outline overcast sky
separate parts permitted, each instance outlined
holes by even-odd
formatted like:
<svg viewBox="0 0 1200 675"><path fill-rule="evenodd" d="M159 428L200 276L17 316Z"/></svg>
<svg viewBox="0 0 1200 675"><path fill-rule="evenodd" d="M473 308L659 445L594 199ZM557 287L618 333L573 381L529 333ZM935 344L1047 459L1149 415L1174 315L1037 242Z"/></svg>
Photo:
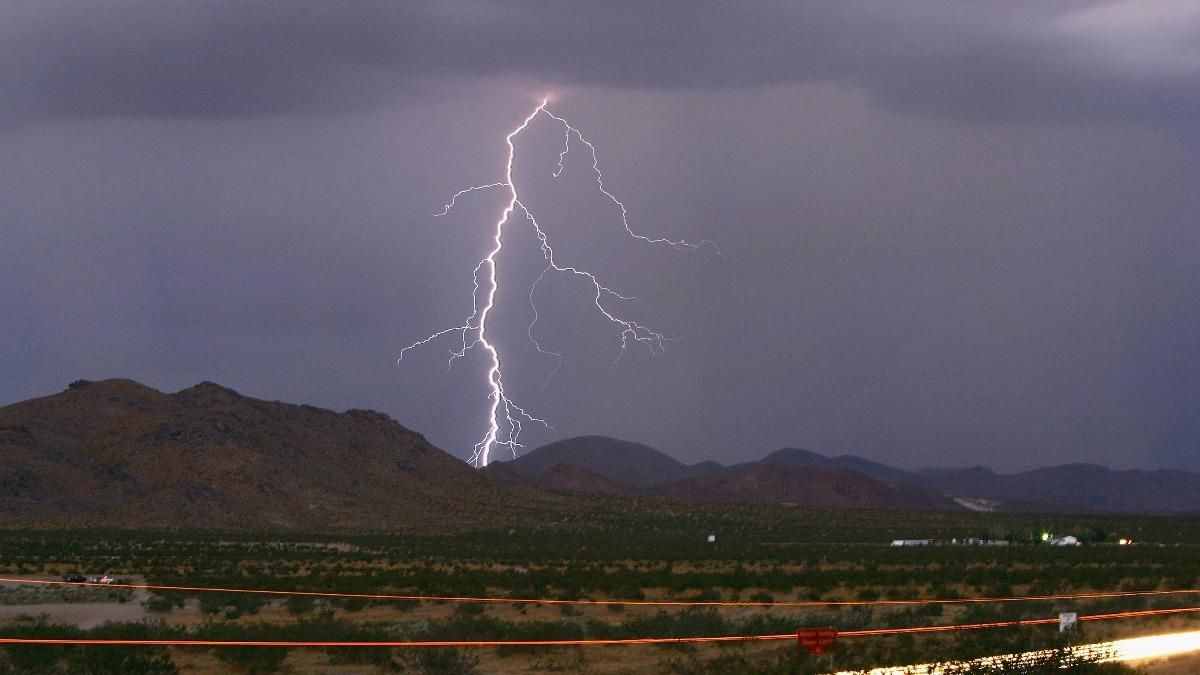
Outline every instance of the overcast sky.
<svg viewBox="0 0 1200 675"><path fill-rule="evenodd" d="M396 360L402 347L471 314L472 269L488 249L504 191L471 193L443 218L431 217L461 187L504 180L505 136L549 93L552 108L595 142L606 186L628 206L631 227L647 235L717 241L722 249L685 252L632 240L592 179L590 158L577 143L555 177L563 130L540 116L518 138L514 177L564 263L587 269L630 299L611 307L674 338L661 356L633 347L616 362L621 338L593 309L587 287L568 275L551 275L539 284L537 338L564 357L560 368L528 343L528 286L544 266L529 224L512 220L498 265L501 286L488 327L502 353L508 394L556 428L526 432L529 445L589 432L649 443L686 461L754 459L782 446L856 454L906 467L986 464L1005 471L1081 460L1123 467L1200 467L1200 5L1192 0L973 2L629 2L105 0L0 1L0 405L56 392L76 378L130 377L169 392L209 379L254 396L331 407L378 408L462 458L486 429L486 357L477 350L445 370L453 336Z"/></svg>

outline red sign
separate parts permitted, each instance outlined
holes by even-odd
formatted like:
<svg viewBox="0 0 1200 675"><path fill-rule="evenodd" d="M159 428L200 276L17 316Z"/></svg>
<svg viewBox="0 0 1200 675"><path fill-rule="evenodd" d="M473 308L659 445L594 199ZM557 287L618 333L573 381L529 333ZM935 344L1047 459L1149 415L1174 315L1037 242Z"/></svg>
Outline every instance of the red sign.
<svg viewBox="0 0 1200 675"><path fill-rule="evenodd" d="M838 628L807 628L797 630L797 637L799 646L806 649L813 655L820 655L826 653L836 640L838 633Z"/></svg>

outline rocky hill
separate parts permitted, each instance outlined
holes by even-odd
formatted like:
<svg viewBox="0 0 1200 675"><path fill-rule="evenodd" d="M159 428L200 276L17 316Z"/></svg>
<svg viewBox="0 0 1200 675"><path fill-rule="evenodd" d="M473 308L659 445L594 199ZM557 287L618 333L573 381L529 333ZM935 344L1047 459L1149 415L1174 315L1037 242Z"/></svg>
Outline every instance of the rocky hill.
<svg viewBox="0 0 1200 675"><path fill-rule="evenodd" d="M647 490L615 482L596 472L569 464L556 464L545 472L538 475L525 483L546 490L590 494L623 495L643 495L648 494Z"/></svg>
<svg viewBox="0 0 1200 675"><path fill-rule="evenodd" d="M811 507L923 510L962 510L954 501L934 491L899 488L855 471L826 467L759 464L657 486L653 491L659 495L691 501L761 503L781 503Z"/></svg>
<svg viewBox="0 0 1200 675"><path fill-rule="evenodd" d="M926 469L917 473L914 482L946 492L1002 502L1002 510L1013 511L1045 510L1046 503L1059 505L1058 510L1071 511L1142 513L1187 513L1200 511L1200 474L1179 470L1115 470L1092 464L1070 464L1043 468L1012 474L1003 474L981 467L962 469Z"/></svg>
<svg viewBox="0 0 1200 675"><path fill-rule="evenodd" d="M95 382L78 381L61 393L0 408L0 518L5 524L143 527L418 530L472 525L480 512L491 512L490 520L545 506L564 497L492 481L382 413L357 409L339 413L308 406L258 400L208 382L169 395L127 379Z"/></svg>
<svg viewBox="0 0 1200 675"><path fill-rule="evenodd" d="M571 438L539 447L513 460L505 462L501 465L523 477L533 478L543 475L557 465L568 465L589 471L615 483L636 488L645 488L656 484L675 481L703 474L711 468L689 466L649 446L603 436L592 435Z"/></svg>
<svg viewBox="0 0 1200 675"><path fill-rule="evenodd" d="M708 502L770 502L825 507L1073 512L1200 513L1200 475L1182 471L1114 471L1094 465L1071 465L1006 475L982 468L906 471L850 455L831 457L788 447L758 461L727 468L711 462L689 466L645 445L598 436L569 439L539 448L514 461L497 463L480 472L427 443L424 438L381 413L362 410L341 412L255 399L208 382L171 394L120 379L97 382L78 381L61 393L0 408L0 524L12 526L98 526L161 528L440 531L523 522L547 522L589 508L589 495L622 495Z"/></svg>
<svg viewBox="0 0 1200 675"><path fill-rule="evenodd" d="M853 455L826 456L812 451L794 448L784 448L771 453L759 461L739 465L735 468L764 464L839 468L856 471L896 486L911 486L982 503L991 503L990 509L1009 512L1080 513L1190 513L1200 510L1200 475L1182 470L1115 470L1092 464L1073 464L1040 468L1012 474L999 473L985 467L944 469L936 468L908 471Z"/></svg>
<svg viewBox="0 0 1200 675"><path fill-rule="evenodd" d="M916 485L922 484L916 474L884 464L853 455L826 456L809 450L794 448L784 448L773 452L757 462L751 462L750 464L786 465L799 466L818 466L855 471L883 481Z"/></svg>
<svg viewBox="0 0 1200 675"><path fill-rule="evenodd" d="M771 461L726 467L711 461L689 466L649 446L601 436L587 436L563 440L534 450L515 460L491 465L485 470L492 476L553 491L654 496L699 502L785 503L803 506L845 508L962 510L961 506L936 491L904 484L890 484L857 471L830 466L814 466L822 456L809 452L811 462L801 462L794 453L774 454Z"/></svg>
<svg viewBox="0 0 1200 675"><path fill-rule="evenodd" d="M702 500L732 501L734 494L741 494L737 501L762 501L761 494L754 494L745 487L770 473L751 471L757 467L834 469L877 481L927 508L965 508L1006 512L1187 514L1200 512L1200 474L1179 470L1114 470L1094 464L1061 465L1005 475L986 468L905 470L853 455L828 456L801 448L784 448L770 453L759 460L725 467L710 461L689 466L645 445L598 436L564 440L538 449L506 465L514 467L527 483L555 489L565 489L565 482L553 487L540 479L541 472L558 463L583 467L641 494L665 494ZM818 476L834 476L816 471L783 471L777 481L800 481L792 489L781 484L761 483L760 489L790 494L803 487L815 494L822 493L812 481ZM829 498L822 506L833 506L846 500L824 491ZM691 479L687 487L666 485ZM731 472L742 478L722 478ZM946 506L957 497L958 507Z"/></svg>

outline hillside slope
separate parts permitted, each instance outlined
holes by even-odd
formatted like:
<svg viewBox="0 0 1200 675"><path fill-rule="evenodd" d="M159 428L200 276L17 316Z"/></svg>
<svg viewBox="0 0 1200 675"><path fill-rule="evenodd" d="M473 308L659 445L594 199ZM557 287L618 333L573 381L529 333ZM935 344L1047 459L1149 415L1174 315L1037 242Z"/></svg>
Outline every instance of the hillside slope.
<svg viewBox="0 0 1200 675"><path fill-rule="evenodd" d="M1200 474L1179 470L1115 470L1092 464L1070 464L1036 469L1013 474L1001 474L982 467L962 469L925 469L918 473L920 484L946 492L1009 503L1052 503L1078 506L1083 511L1142 513L1186 513L1200 510ZM1036 507L1026 505L1022 510Z"/></svg>
<svg viewBox="0 0 1200 675"><path fill-rule="evenodd" d="M78 381L61 393L0 408L0 517L9 525L99 525L129 527L418 530L450 526L470 527L479 509L511 514L562 498L490 480L380 412L357 410L338 413L313 407L257 400L208 382L169 395L126 379L95 382Z"/></svg>
<svg viewBox="0 0 1200 675"><path fill-rule="evenodd" d="M593 435L570 438L539 447L513 460L503 463L504 467L530 479L545 474L557 465L563 464L587 470L619 484L641 488L700 475L707 470L702 467L691 467L649 446L613 438Z"/></svg>
<svg viewBox="0 0 1200 675"><path fill-rule="evenodd" d="M613 481L593 471L568 464L557 464L538 476L530 484L541 489L563 492L569 492L589 494L623 495L635 495L644 494L644 490Z"/></svg>
<svg viewBox="0 0 1200 675"><path fill-rule="evenodd" d="M1186 513L1200 510L1200 475L1182 470L1115 470L1092 464L1074 464L1039 468L1012 474L999 473L984 467L957 469L934 468L908 471L853 455L828 457L811 451L785 447L768 455L758 462L739 465L738 468L761 464L825 467L856 471L901 488L907 486L977 500L996 502L996 508L1003 511L1064 513L1110 512L1119 513Z"/></svg>
<svg viewBox="0 0 1200 675"><path fill-rule="evenodd" d="M742 468L688 479L658 486L654 490L655 494L690 501L715 502L782 503L813 507L925 510L962 510L953 501L933 491L914 489L904 486L897 487L854 471L828 467L785 465L751 465Z"/></svg>
<svg viewBox="0 0 1200 675"><path fill-rule="evenodd" d="M772 452L756 463L762 464L804 466L818 466L855 471L882 481L920 485L919 477L913 473L884 464L853 455L826 456L812 451L789 447Z"/></svg>

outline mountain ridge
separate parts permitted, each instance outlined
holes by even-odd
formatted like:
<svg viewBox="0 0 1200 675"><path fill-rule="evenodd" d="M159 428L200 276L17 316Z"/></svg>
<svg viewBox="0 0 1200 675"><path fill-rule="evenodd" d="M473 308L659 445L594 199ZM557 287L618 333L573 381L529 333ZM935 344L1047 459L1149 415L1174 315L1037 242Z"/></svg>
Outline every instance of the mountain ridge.
<svg viewBox="0 0 1200 675"><path fill-rule="evenodd" d="M757 464L659 485L652 489L654 494L689 501L750 503L780 503L806 507L914 510L962 510L961 506L935 492L917 488L906 490L855 471L833 467Z"/></svg>
<svg viewBox="0 0 1200 675"><path fill-rule="evenodd" d="M470 527L473 515L468 505L519 509L562 497L490 480L381 412L351 409L340 413L311 406L259 400L207 381L169 395L128 379L77 381L59 393L0 407L0 516L9 524L234 529L253 527L321 530L407 528Z"/></svg>
<svg viewBox="0 0 1200 675"><path fill-rule="evenodd" d="M712 461L689 465L674 459L675 472L656 475L643 467L638 486L642 489L717 473L743 471L758 466L831 468L855 472L863 476L920 494L932 489L951 499L956 498L983 503L994 502L995 510L1020 512L1045 511L1068 513L1113 513L1182 514L1200 512L1200 475L1181 469L1111 469L1094 463L1070 463L1037 468L1014 473L1000 473L986 467L902 469L858 456L847 454L828 456L806 449L786 447L767 454L763 458L726 467ZM635 446L665 457L670 456L649 446L601 436L587 436L587 447L594 453L603 453L606 439L626 447ZM617 483L622 483L616 471L605 472L604 462L592 460L588 468ZM536 472L526 472L526 482L537 485ZM535 455L543 449L539 447L525 456ZM571 445L574 438L556 442ZM679 476L681 470L693 474Z"/></svg>
<svg viewBox="0 0 1200 675"><path fill-rule="evenodd" d="M73 382L62 392L0 407L0 521L17 525L320 529L432 529L478 525L478 513L498 521L547 508L580 506L575 494L652 497L698 501L779 502L828 507L1026 511L1066 513L1200 513L1200 475L1181 470L1113 470L1094 464L1076 462L1005 475L984 467L908 471L853 455L828 456L798 448L781 448L756 461L729 466L707 461L689 465L647 445L596 435L565 439L536 449L516 459L475 470L385 414L368 410L331 411L308 405L259 400L206 380L171 395L127 379Z"/></svg>
<svg viewBox="0 0 1200 675"><path fill-rule="evenodd" d="M599 435L584 435L561 440L537 448L514 459L498 463L510 470L527 477L543 474L557 464L569 465L590 471L614 482L638 488L645 488L655 484L693 477L705 471L688 465L648 445Z"/></svg>

